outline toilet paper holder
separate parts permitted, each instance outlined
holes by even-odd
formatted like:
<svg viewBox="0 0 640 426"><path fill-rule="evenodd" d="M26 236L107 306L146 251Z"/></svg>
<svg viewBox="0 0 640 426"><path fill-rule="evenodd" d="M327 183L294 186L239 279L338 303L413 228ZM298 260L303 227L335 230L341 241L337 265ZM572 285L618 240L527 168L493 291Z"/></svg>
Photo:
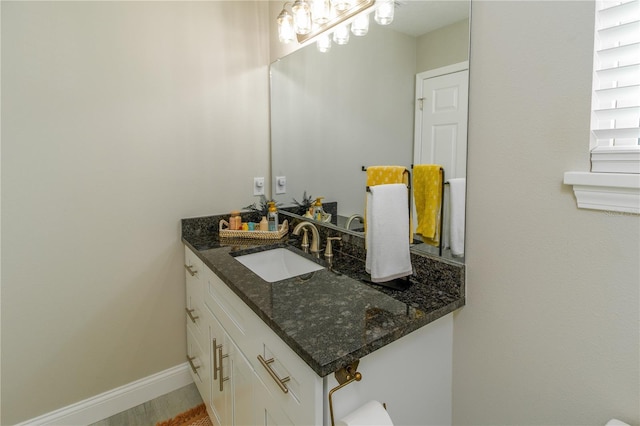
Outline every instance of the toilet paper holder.
<svg viewBox="0 0 640 426"><path fill-rule="evenodd" d="M332 426L335 426L334 415L333 410L332 397L333 393L342 388L355 381L360 381L362 378L362 374L356 370L359 363L359 359L350 364L338 370L334 374L334 375L339 385L331 389L328 395L331 423Z"/></svg>

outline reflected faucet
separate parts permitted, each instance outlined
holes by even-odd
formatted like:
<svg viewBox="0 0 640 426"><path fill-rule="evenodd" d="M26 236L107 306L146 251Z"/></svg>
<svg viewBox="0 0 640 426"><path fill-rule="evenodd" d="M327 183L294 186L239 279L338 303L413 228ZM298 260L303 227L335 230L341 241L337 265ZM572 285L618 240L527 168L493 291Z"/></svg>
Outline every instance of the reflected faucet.
<svg viewBox="0 0 640 426"><path fill-rule="evenodd" d="M291 234L298 236L300 235L300 231L307 227L311 229L312 234L312 238L310 248L310 253L319 253L319 241L320 239L318 230L315 225L310 222L304 221L296 225Z"/></svg>
<svg viewBox="0 0 640 426"><path fill-rule="evenodd" d="M351 223L355 220L357 220L362 224L364 224L364 217L358 214L354 214L348 218L345 227L348 231L350 228Z"/></svg>

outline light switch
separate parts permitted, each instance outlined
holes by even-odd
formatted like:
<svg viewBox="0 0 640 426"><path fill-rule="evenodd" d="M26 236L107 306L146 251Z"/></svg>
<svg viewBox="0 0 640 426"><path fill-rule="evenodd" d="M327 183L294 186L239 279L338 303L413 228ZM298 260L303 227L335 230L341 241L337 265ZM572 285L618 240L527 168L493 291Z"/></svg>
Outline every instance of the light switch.
<svg viewBox="0 0 640 426"><path fill-rule="evenodd" d="M278 194L285 194L286 192L286 177L284 176L277 176L276 178L275 193Z"/></svg>
<svg viewBox="0 0 640 426"><path fill-rule="evenodd" d="M254 189L253 194L256 195L264 195L264 177L254 177Z"/></svg>

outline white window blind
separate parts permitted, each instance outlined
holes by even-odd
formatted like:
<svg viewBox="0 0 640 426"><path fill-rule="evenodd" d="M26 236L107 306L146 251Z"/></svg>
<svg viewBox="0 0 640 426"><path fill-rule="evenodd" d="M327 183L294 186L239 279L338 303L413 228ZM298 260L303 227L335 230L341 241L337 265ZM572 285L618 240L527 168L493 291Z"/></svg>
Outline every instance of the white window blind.
<svg viewBox="0 0 640 426"><path fill-rule="evenodd" d="M591 130L591 148L592 172L640 173L640 0L623 1L597 0L596 9L595 42Z"/></svg>

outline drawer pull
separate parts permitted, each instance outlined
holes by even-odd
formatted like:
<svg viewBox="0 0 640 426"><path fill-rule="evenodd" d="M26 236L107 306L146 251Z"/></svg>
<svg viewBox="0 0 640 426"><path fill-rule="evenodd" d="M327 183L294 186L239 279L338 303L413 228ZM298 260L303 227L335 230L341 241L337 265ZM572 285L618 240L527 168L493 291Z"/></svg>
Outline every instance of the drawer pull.
<svg viewBox="0 0 640 426"><path fill-rule="evenodd" d="M191 357L187 355L187 359L194 374L198 374L198 371L197 371L200 367L201 366L197 366L192 362L197 358L195 357Z"/></svg>
<svg viewBox="0 0 640 426"><path fill-rule="evenodd" d="M192 265L187 265L185 264L184 266L187 271L188 271L191 276L195 276L197 273L197 271L195 271L192 269Z"/></svg>
<svg viewBox="0 0 640 426"><path fill-rule="evenodd" d="M223 366L223 359L228 357L230 355L223 355L222 352L222 345L219 345L217 348L219 363L218 372L219 370L219 391L223 393L223 384L224 382L229 380L229 377L224 377Z"/></svg>
<svg viewBox="0 0 640 426"><path fill-rule="evenodd" d="M260 362L270 375L276 382L280 388L284 393L288 393L288 387L284 384L291 380L289 376L284 378L280 379L275 372L271 367L270 364L274 362L273 358L266 360L260 355L256 356Z"/></svg>
<svg viewBox="0 0 640 426"><path fill-rule="evenodd" d="M194 316L192 313L196 310L192 309L185 308L188 315L192 322L195 324L197 319L200 317L198 315Z"/></svg>
<svg viewBox="0 0 640 426"><path fill-rule="evenodd" d="M217 375L218 369L217 364L218 366L217 355L217 349L222 347L222 345L217 345L217 343L216 338L213 338L212 347L213 345L213 379L217 381Z"/></svg>

